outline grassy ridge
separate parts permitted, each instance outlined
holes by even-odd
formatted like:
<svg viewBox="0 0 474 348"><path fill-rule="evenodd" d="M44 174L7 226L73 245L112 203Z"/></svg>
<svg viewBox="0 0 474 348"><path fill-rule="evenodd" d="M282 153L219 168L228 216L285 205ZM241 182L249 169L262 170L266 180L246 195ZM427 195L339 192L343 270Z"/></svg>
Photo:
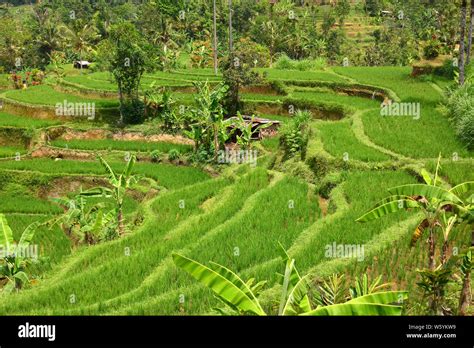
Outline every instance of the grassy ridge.
<svg viewBox="0 0 474 348"><path fill-rule="evenodd" d="M70 254L71 250L71 244L69 240L61 229L57 227L52 229L43 226L38 229L33 240L33 244L38 245L39 249L39 256L43 258L47 258L46 265L49 263L54 264L59 262L65 256ZM36 221L43 222L48 220L52 217L47 215L41 216L17 214L6 214L7 219L12 229L14 236L14 240L18 241L21 236L21 234L27 226ZM40 265L44 267L45 265Z"/></svg>
<svg viewBox="0 0 474 348"><path fill-rule="evenodd" d="M28 128L32 127L37 128L41 128L59 124L59 121L45 120L31 118L22 116L12 115L4 112L0 112L0 126L16 127L21 128Z"/></svg>
<svg viewBox="0 0 474 348"><path fill-rule="evenodd" d="M66 160L56 161L48 159L36 159L34 160L10 161L0 162L0 169L5 169L27 171L37 171L52 174L71 174L94 175L104 175L104 168L97 161L91 162ZM154 179L158 182L158 184L167 188L178 188L208 179L208 175L199 169L191 167L179 167L171 165L148 163L137 163L135 167L135 173ZM123 169L125 163L115 162L111 164L114 169L119 170Z"/></svg>
<svg viewBox="0 0 474 348"><path fill-rule="evenodd" d="M31 311L28 305L29 301L42 304L42 308L36 307L33 311L55 310L61 312L68 308L65 298L73 291L79 300L77 307L123 294L138 286L153 269L159 265L163 257L168 256L173 249L179 245L183 246L199 238L203 234L222 223L240 207L248 196L266 184L267 180L264 170L250 176L238 183L230 196L226 194L217 200L210 201L219 191L229 184L227 180L219 179L206 182L159 197L151 207L153 216L148 217L152 219L138 232L127 238L85 250L83 259L79 253L74 263L61 274L69 274L65 278L61 276L57 284L53 282L51 286L46 285L38 292L25 292L22 301L11 307L9 303L0 303L0 312L4 312L8 306L15 312L18 310ZM125 256L124 246L129 246L132 251L131 256ZM223 204L231 209L220 209L219 199L226 200ZM195 220L191 225L183 225L193 215ZM179 200L185 201L185 209L180 209ZM175 230L176 236L169 235L171 230ZM205 212L209 209L213 219ZM202 233L196 233L195 227ZM85 264L90 266L84 269ZM75 307L69 306L71 310Z"/></svg>
<svg viewBox="0 0 474 348"><path fill-rule="evenodd" d="M380 116L380 110L376 110L366 113L362 116L365 132L371 139L376 144L406 156L414 158L436 158L440 152L444 157L451 157L453 153L457 153L462 157L469 157L473 154L464 149L462 144L457 139L453 130L449 125L447 120L435 110L435 107L428 106L421 109L421 117L417 120L412 117L404 116Z"/></svg>
<svg viewBox="0 0 474 348"><path fill-rule="evenodd" d="M332 123L325 123L318 125L324 146L324 149L337 158L342 159L345 154L349 155L348 160L354 159L364 161L382 161L389 160L391 157L359 142L352 131L348 122L334 122Z"/></svg>
<svg viewBox="0 0 474 348"><path fill-rule="evenodd" d="M57 91L49 85L42 85L31 87L25 90L14 90L6 92L7 98L17 101L26 103L42 105L54 106L58 103L64 104L64 100L68 103L94 103L96 108L101 108L118 107L118 100L111 100L96 98L90 98L81 97L66 93Z"/></svg>
<svg viewBox="0 0 474 348"><path fill-rule="evenodd" d="M22 154L26 152L26 150L24 147L16 146L1 146L0 149L0 158L3 157L15 157L17 153L18 153Z"/></svg>
<svg viewBox="0 0 474 348"><path fill-rule="evenodd" d="M188 145L167 143L168 142L149 142L129 141L125 141L106 139L101 140L71 140L67 141L63 140L56 140L51 142L51 145L58 147L65 148L87 150L105 150L109 149L112 150L129 151L150 152L156 150L162 152L168 152L172 149L176 150L182 153L190 152L192 150L192 146Z"/></svg>

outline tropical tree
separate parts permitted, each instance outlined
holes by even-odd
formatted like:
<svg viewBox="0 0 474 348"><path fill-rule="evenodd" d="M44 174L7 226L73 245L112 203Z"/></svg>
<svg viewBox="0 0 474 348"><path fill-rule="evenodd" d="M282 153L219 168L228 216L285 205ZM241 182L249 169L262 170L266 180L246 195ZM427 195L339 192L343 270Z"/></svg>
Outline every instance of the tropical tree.
<svg viewBox="0 0 474 348"><path fill-rule="evenodd" d="M243 107L240 96L240 89L243 87L255 84L261 82L261 76L253 70L251 65L243 59L243 53L236 50L226 59L222 59L223 75L224 82L228 87L225 102L225 108L230 116L235 116L237 112L242 110Z"/></svg>
<svg viewBox="0 0 474 348"><path fill-rule="evenodd" d="M110 36L107 41L103 44L107 49L104 55L104 59L118 86L119 99L120 103L120 118L119 123L123 125L127 116L127 122L138 123L144 115L144 108L139 108L142 103L139 99L139 90L141 78L147 69L152 69L154 65L154 55L151 47L144 38L137 30L132 23L124 22L111 27Z"/></svg>
<svg viewBox="0 0 474 348"><path fill-rule="evenodd" d="M28 254L27 249L30 245L34 237L36 231L41 224L39 222L35 222L26 227L22 234L18 243L14 244L13 233L4 214L0 214L0 251L2 252L0 256L0 280L2 283L6 281L6 285L4 287L4 291L20 290L24 285L29 283L29 278L26 270L31 262L31 259Z"/></svg>
<svg viewBox="0 0 474 348"><path fill-rule="evenodd" d="M459 185L448 190L438 186L440 182L438 174L440 160L439 158L434 178L430 177L426 170L421 171L426 184L412 184L395 187L388 190L392 195L384 199L380 202L371 210L356 220L358 222L366 222L380 218L388 214L403 210L419 210L424 213L424 217L419 223L414 232L412 240L412 244L419 240L426 229L429 233L428 243L429 247L428 255L429 259L428 269L435 270L435 235L438 229L443 230L443 235L448 236L450 231L446 232L449 225L449 220L443 219L443 215L451 211L457 212L459 216L463 215L464 219L472 219L472 205L470 197L466 197L466 193L472 190L472 183L470 182Z"/></svg>
<svg viewBox="0 0 474 348"><path fill-rule="evenodd" d="M92 50L93 45L100 37L97 29L93 23L88 23L84 24L80 23L72 27L69 27L64 24L60 26L60 30L69 47L71 47L78 55L81 62L85 53L93 51ZM82 63L81 66L80 64L82 74Z"/></svg>
<svg viewBox="0 0 474 348"><path fill-rule="evenodd" d="M38 63L42 67L46 66L49 63L48 58L51 54L54 51L61 47L62 41L62 37L60 31L60 24L61 22L59 14L56 12L46 4L40 4L32 8L31 19L28 23L29 29L31 31L32 43L35 45Z"/></svg>
<svg viewBox="0 0 474 348"><path fill-rule="evenodd" d="M424 216L413 233L412 245L420 239L425 231L429 232L428 243L428 269L419 271L423 281L418 284L430 298L430 309L433 314L438 314L445 287L453 271L448 259L449 237L454 228L468 229L472 231L474 224L474 182L465 182L450 189L446 189L439 186L438 171L440 167L440 158L433 178L425 171L421 171L426 184L412 184L399 186L388 190L392 195L379 202L377 206L355 221L366 222L377 219L388 214L402 210L409 210L422 211ZM440 230L443 238L440 265L436 267L435 255L436 249L435 236ZM470 274L467 278L465 271L460 303L466 303L466 294L470 288ZM460 305L464 309L467 305Z"/></svg>
<svg viewBox="0 0 474 348"><path fill-rule="evenodd" d="M123 205L127 190L133 185L139 181L139 176L132 175L133 168L136 161L136 158L133 154L128 160L127 164L121 174L117 172L100 156L98 157L100 162L106 171L111 189L107 187L99 187L84 191L80 193L81 196L92 197L100 197L111 198L115 204L115 211L117 219L118 231L120 236L124 235L125 232L123 210Z"/></svg>
<svg viewBox="0 0 474 348"><path fill-rule="evenodd" d="M402 291L394 291L378 292L354 298L346 302L326 306L318 305L314 309L309 298L309 281L310 275L301 276L295 266L295 260L290 258L285 251L281 254L285 265L285 271L282 277L280 299L278 309L278 315L308 315L312 316L331 315L400 315L402 310L400 301L407 298L407 293ZM258 296L266 282L256 282L253 278L246 282L231 270L219 264L211 262L209 267L179 254L173 253L174 264L211 289L230 311L221 311L227 314L246 314L264 316L268 314L259 300Z"/></svg>

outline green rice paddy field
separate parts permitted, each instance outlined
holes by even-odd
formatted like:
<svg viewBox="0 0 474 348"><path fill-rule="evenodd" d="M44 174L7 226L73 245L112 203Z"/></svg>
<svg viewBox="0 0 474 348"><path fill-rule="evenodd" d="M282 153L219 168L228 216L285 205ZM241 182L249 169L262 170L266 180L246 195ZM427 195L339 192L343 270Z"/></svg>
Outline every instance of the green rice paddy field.
<svg viewBox="0 0 474 348"><path fill-rule="evenodd" d="M413 168L434 172L438 155L443 157L440 176L450 186L474 179L473 153L465 149L438 108L444 97L431 83L409 77L410 68L363 68L347 67L308 72L260 69L268 82L278 80L286 85L287 95L245 92L242 99L256 105L270 102L283 107L285 98L317 105L322 114L337 107L345 109L343 117L337 120L314 116L307 156L308 164L320 159L336 165L329 171L340 178L328 192L320 192L327 178L318 176L311 182L268 166L278 147L278 137L264 139L257 147L261 152L258 166L230 166L216 172L206 167L172 163L151 163L146 156L135 165L134 172L142 177L138 188L126 196L125 211L130 230L123 238L87 247L74 245L59 228L42 228L34 239L41 247L41 263L34 268L35 284L15 294L0 294L0 315L163 315L208 314L217 303L212 293L173 265L171 254L177 252L204 263L212 261L225 265L244 277L269 281L263 294L272 294L278 281L277 273L282 272L278 246L280 242L295 259L301 273L311 272L314 279L342 272L350 279L362 271L392 282L392 287L413 290L418 279L416 269L426 264L425 249L421 246L410 248L409 242L417 221L416 213L399 213L365 224L355 223L357 218L387 195L387 188L420 181ZM34 154L35 147L0 146L0 157L12 157L18 152L23 153L22 159L0 158L0 210L10 222L16 239L27 225L34 221L44 221L61 213L62 209L50 197L71 194L83 184L80 178L104 179L104 170L98 162L88 158L66 158L59 160ZM0 112L0 127L12 129L29 129L31 139L42 139L41 149L105 153L114 169L119 170L124 167L123 152L148 154L155 149L164 154L175 148L181 155L189 153L193 147L169 142L117 141L109 139L53 140L41 136L45 128L61 125L72 128L84 127L83 123L33 118L26 115ZM115 85L105 72L66 76L67 90L45 85L1 92L0 98L33 106L52 106L59 102L94 102L99 107L117 107L116 99L87 96L83 90L116 91ZM341 92L340 85L350 87L356 84L391 91L401 102L420 103L420 118L380 116L380 100ZM184 69L178 71L148 74L141 83L143 88L153 82L163 86L192 86L192 81L220 81L209 69ZM364 246L365 254L362 260L329 258L325 253L326 246L334 243ZM286 123L293 117L285 111L259 114ZM174 98L192 103L193 93L174 90ZM469 237L459 234L452 237L457 246L467 245ZM300 81L322 83L324 87L297 87ZM59 183L76 182L73 186L57 187ZM448 81L437 81L438 86L447 87ZM109 127L101 124L90 124L90 128ZM138 215L141 222L132 223Z"/></svg>

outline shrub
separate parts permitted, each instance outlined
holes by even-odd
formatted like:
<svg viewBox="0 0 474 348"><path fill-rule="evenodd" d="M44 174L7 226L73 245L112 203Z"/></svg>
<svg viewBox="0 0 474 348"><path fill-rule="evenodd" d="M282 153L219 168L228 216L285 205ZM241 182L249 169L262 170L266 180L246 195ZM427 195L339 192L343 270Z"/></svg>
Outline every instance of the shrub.
<svg viewBox="0 0 474 348"><path fill-rule="evenodd" d="M275 63L274 66L276 69L285 70L292 70L294 69L294 65L293 60L289 58L286 54L282 54Z"/></svg>
<svg viewBox="0 0 474 348"><path fill-rule="evenodd" d="M453 63L453 59L449 59L444 61L443 66L434 70L434 74L436 75L445 77L452 80L455 76L455 73L456 69Z"/></svg>
<svg viewBox="0 0 474 348"><path fill-rule="evenodd" d="M151 161L154 163L160 163L162 160L160 151L156 150L155 150L150 153Z"/></svg>
<svg viewBox="0 0 474 348"><path fill-rule="evenodd" d="M315 176L312 170L304 162L298 161L294 158L282 163L282 168L279 168L292 176L300 178L305 181L311 183L315 183Z"/></svg>
<svg viewBox="0 0 474 348"><path fill-rule="evenodd" d="M430 40L426 46L424 48L424 58L427 59L433 59L439 56L441 48L441 43L437 40Z"/></svg>
<svg viewBox="0 0 474 348"><path fill-rule="evenodd" d="M178 159L179 159L180 155L180 153L179 151L175 149L171 149L168 153L168 157L169 161L174 161Z"/></svg>
<svg viewBox="0 0 474 348"><path fill-rule="evenodd" d="M143 122L145 117L145 106L144 102L136 98L131 99L125 99L121 107L122 114L123 116L123 120L125 124L139 124Z"/></svg>
<svg viewBox="0 0 474 348"><path fill-rule="evenodd" d="M334 173L330 173L323 178L319 186L319 193L323 198L328 199L330 198L330 194L333 189L334 188L339 184L341 183L343 179L341 173L339 172L332 172Z"/></svg>
<svg viewBox="0 0 474 348"><path fill-rule="evenodd" d="M285 54L282 54L276 62L274 68L282 70L298 70L303 71L320 70L326 67L327 63L325 59L321 57L314 59L310 59L294 60L290 58Z"/></svg>
<svg viewBox="0 0 474 348"><path fill-rule="evenodd" d="M253 67L269 67L271 58L270 53L268 48L253 41L248 38L241 38L236 45L236 49L238 53L238 57L246 64Z"/></svg>

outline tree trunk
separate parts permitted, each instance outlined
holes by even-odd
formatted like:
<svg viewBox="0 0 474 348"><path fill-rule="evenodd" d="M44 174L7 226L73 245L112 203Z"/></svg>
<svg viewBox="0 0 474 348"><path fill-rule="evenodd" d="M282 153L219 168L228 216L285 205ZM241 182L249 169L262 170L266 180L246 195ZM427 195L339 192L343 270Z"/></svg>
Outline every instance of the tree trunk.
<svg viewBox="0 0 474 348"><path fill-rule="evenodd" d="M467 0L462 0L461 11L460 35L459 60L459 85L463 85L465 81L465 42L466 28L467 6Z"/></svg>
<svg viewBox="0 0 474 348"><path fill-rule="evenodd" d="M466 61L466 65L469 65L470 61L471 52L472 46L472 37L474 22L474 0L471 0L471 4L470 19L469 23L470 23L469 27L468 36L468 42L467 51L466 56L467 54Z"/></svg>
<svg viewBox="0 0 474 348"><path fill-rule="evenodd" d="M219 148L218 133L218 129L217 125L214 125L214 161L217 162Z"/></svg>
<svg viewBox="0 0 474 348"><path fill-rule="evenodd" d="M80 72L81 76L83 72L82 69L83 69L82 62L82 52L81 50L79 54L80 64Z"/></svg>
<svg viewBox="0 0 474 348"><path fill-rule="evenodd" d="M470 281L471 273L469 270L465 275L463 282L463 286L461 291L461 295L459 303L459 315L463 316L466 315L467 310L471 301L471 288Z"/></svg>
<svg viewBox="0 0 474 348"><path fill-rule="evenodd" d="M122 207L119 207L118 209L118 213L117 217L118 223L119 236L123 236L124 232L124 227L123 214Z"/></svg>
<svg viewBox="0 0 474 348"><path fill-rule="evenodd" d="M214 50L213 54L214 62L214 73L217 77L218 73L218 54L217 49L218 51L217 42L217 29L216 0L213 0L213 34L214 38L213 42Z"/></svg>
<svg viewBox="0 0 474 348"><path fill-rule="evenodd" d="M120 81L118 84L119 102L120 105L119 106L120 119L119 122L120 125L123 125L124 120L123 111L123 94L122 89Z"/></svg>
<svg viewBox="0 0 474 348"><path fill-rule="evenodd" d="M435 268L435 241L433 227L431 227L428 241L429 247L429 270L433 271Z"/></svg>
<svg viewBox="0 0 474 348"><path fill-rule="evenodd" d="M446 239L443 243L442 249L441 262L443 265L445 264L447 260L448 246L448 242Z"/></svg>
<svg viewBox="0 0 474 348"><path fill-rule="evenodd" d="M233 13L232 6L232 0L229 0L229 52L232 58L233 56L233 33L232 16L232 11Z"/></svg>

